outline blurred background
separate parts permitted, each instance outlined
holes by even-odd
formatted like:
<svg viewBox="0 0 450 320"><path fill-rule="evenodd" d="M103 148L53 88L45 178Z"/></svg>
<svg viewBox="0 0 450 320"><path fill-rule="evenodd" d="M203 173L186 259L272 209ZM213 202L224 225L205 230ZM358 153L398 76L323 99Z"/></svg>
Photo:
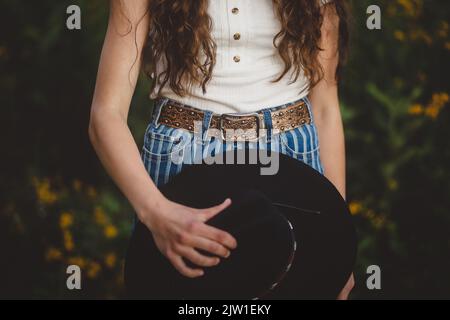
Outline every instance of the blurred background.
<svg viewBox="0 0 450 320"><path fill-rule="evenodd" d="M0 298L120 298L123 292L122 273L124 255L132 226L133 210L103 170L88 140L87 129L98 61L108 17L108 0L15 1L0 0L0 119L1 123L0 220ZM449 71L450 36L448 0L359 0L351 2L353 20L352 25L351 51L340 92L347 144L348 178L348 200L359 234L359 253L355 273L357 285L352 295L353 299L450 298L450 141ZM143 141L143 133L151 112L152 103L147 97L150 84L143 75L132 103L129 125L140 147ZM83 273L82 290L69 291L66 287L66 267L70 264L79 264ZM367 7L373 4L379 5L382 11L382 31L366 29ZM66 9L71 3L81 7L81 30L69 31L66 27ZM380 265L382 290L369 291L366 286L366 268L371 265Z"/></svg>

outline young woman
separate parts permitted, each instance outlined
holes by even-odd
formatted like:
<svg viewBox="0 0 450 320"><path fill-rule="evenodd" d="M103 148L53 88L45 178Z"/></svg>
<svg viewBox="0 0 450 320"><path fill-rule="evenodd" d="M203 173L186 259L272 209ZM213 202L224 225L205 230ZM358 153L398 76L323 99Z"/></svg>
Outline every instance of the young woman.
<svg viewBox="0 0 450 320"><path fill-rule="evenodd" d="M205 250L226 259L237 245L232 235L207 225L206 221L230 205L230 198L213 208L195 209L171 202L157 188L182 169L183 164L170 162L174 154L186 156L188 147L200 146L200 155L206 149L222 150L223 142L220 136L209 135L210 129L223 130L229 123L232 128L256 129L262 126L267 129L263 137L256 136L256 148L271 148L303 161L325 175L336 187L345 199L345 158L343 129L338 100L337 75L344 53L347 40L346 12L343 0L226 0L220 1L198 0L146 0L126 1L112 0L108 28L101 56L96 86L92 106L89 133L94 147L106 169L133 206L139 219L151 230L158 248L181 274L188 277L202 277L202 268L213 267L220 262L220 258L202 255L197 249ZM154 84L150 97L155 99L154 113L145 135L144 149L140 153L127 125L127 116L140 68L145 67ZM353 286L353 275L337 298L346 299ZM202 128L200 137L194 133L194 120L199 120ZM188 267L182 258L194 262L199 268ZM293 117L286 117L286 112L292 112Z"/></svg>

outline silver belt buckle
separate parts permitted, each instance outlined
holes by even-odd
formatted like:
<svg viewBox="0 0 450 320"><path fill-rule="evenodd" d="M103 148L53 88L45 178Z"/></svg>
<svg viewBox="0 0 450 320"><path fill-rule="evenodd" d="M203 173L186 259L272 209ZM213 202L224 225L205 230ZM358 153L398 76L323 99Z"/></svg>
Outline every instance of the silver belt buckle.
<svg viewBox="0 0 450 320"><path fill-rule="evenodd" d="M224 126L223 126L225 118L228 116L233 118L246 117L253 116L256 120L256 138L249 140L244 140L247 141L254 141L260 138L260 129L265 127L264 126L262 120L259 113L255 112L253 113L224 113L220 115L220 119L219 123L220 127L221 137L223 141L227 141L225 134ZM236 142L239 139L235 139Z"/></svg>

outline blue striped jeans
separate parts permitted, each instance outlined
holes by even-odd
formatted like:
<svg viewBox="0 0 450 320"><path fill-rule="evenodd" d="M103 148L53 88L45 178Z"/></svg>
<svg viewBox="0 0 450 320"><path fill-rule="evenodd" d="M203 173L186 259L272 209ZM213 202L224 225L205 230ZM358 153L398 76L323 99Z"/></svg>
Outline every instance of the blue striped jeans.
<svg viewBox="0 0 450 320"><path fill-rule="evenodd" d="M155 101L151 120L146 129L141 156L144 165L151 178L158 187L166 183L183 169L185 165L196 163L209 156L213 156L222 152L246 147L250 148L267 149L284 154L303 162L323 174L323 168L320 160L318 135L311 110L311 103L307 97L281 105L263 109L265 123L265 127L270 129L270 111L279 109L299 102L303 99L311 115L311 123L280 133L273 133L269 130L266 136L260 138L254 142L229 142L225 143L222 139L206 135L212 113L211 111L203 110L205 114L203 125L206 134L198 135L184 129L171 127L158 123L158 119L161 108L171 99L163 97Z"/></svg>

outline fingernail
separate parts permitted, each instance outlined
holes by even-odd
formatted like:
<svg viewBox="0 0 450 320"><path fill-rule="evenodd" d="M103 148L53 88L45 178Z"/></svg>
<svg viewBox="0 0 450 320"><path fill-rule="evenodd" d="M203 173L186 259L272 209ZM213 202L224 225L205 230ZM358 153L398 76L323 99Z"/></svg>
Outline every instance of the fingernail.
<svg viewBox="0 0 450 320"><path fill-rule="evenodd" d="M216 265L220 263L220 259L218 257L216 260L216 264L215 262Z"/></svg>
<svg viewBox="0 0 450 320"><path fill-rule="evenodd" d="M227 252L225 257L228 258L230 255L230 251Z"/></svg>

